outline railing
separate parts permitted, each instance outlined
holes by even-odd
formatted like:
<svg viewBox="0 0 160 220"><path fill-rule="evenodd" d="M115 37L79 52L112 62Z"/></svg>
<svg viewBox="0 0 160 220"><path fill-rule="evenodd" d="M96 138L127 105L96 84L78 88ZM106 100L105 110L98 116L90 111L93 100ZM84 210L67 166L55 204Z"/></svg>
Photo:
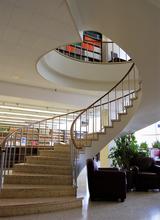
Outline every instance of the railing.
<svg viewBox="0 0 160 220"><path fill-rule="evenodd" d="M57 52L71 58L81 61L85 62L98 63L102 62L103 63L117 63L131 61L131 59L127 53L119 47L116 43L112 42L102 42L101 45L94 45L93 42L86 41L85 43L85 41L81 43L74 43L70 45L67 45L61 46L55 50L57 51Z"/></svg>
<svg viewBox="0 0 160 220"><path fill-rule="evenodd" d="M51 118L40 121L18 129L9 134L3 141L1 145L0 152L0 189L2 189L3 184L3 180L6 174L10 174L15 163L25 163L26 157L27 156L37 155L37 150L40 148L52 148L54 145L54 143L61 143L59 142L69 143L70 139L70 128L72 123L75 118L82 110L76 111L61 115ZM72 163L73 167L76 162L76 151L72 148Z"/></svg>
<svg viewBox="0 0 160 220"><path fill-rule="evenodd" d="M3 184L3 180L6 174L12 173L12 168L15 163L25 163L27 156L37 155L37 148L52 148L54 144L59 142L70 143L70 140L72 146L71 150L72 154L73 178L74 183L76 184L77 170L76 172L77 155L78 149L83 147L85 145L89 145L88 141L89 142L96 138L98 132L105 132L106 128L112 126L113 121L119 119L119 115L127 112L127 106L130 106L132 103L132 98L136 98L137 92L140 88L138 74L133 63L126 75L108 92L95 102L87 108L76 111L40 121L18 129L13 132L6 137L0 147L0 189L2 189Z"/></svg>
<svg viewBox="0 0 160 220"><path fill-rule="evenodd" d="M76 148L78 149L88 145L91 145L91 141L97 138L98 133L105 132L107 127L112 127L113 121L119 120L121 114L127 114L127 106L133 105L132 104L133 99L137 97L137 93L140 89L139 77L134 64L132 65L124 77L109 91L99 99L96 101L86 109L81 112L75 119L71 127L71 139Z"/></svg>

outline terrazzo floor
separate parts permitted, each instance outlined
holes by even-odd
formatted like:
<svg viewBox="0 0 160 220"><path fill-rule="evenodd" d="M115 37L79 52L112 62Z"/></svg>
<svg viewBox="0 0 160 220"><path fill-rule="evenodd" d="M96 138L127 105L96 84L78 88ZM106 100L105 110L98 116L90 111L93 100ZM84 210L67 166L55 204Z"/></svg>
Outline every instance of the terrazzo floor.
<svg viewBox="0 0 160 220"><path fill-rule="evenodd" d="M77 208L79 209L68 210L59 212L40 214L31 215L25 216L1 218L0 219L11 220L160 220L160 192L133 192L127 193L127 198L124 203L118 202L90 202L88 192L86 185L86 171L84 170L78 181L79 187L78 196L84 196L83 205L83 209Z"/></svg>

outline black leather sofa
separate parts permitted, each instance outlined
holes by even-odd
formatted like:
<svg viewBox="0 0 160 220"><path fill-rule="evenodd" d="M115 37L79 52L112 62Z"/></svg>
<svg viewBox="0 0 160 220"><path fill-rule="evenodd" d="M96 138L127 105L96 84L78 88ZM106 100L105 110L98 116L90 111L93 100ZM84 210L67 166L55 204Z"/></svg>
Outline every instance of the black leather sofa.
<svg viewBox="0 0 160 220"><path fill-rule="evenodd" d="M91 159L88 159L87 162L87 168L88 184L90 196L91 201L92 200L117 200L119 199L123 202L125 200L126 196L126 181L125 172L117 170L118 169L109 169L105 168L99 169L98 168L95 161Z"/></svg>

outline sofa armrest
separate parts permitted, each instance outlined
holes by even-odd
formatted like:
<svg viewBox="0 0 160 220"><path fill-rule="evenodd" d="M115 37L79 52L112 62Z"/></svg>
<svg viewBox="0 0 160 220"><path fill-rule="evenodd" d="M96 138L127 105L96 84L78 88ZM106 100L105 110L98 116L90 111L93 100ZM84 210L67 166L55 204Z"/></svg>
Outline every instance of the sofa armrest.
<svg viewBox="0 0 160 220"><path fill-rule="evenodd" d="M158 174L160 174L160 166L159 165L155 165L152 167L152 171Z"/></svg>
<svg viewBox="0 0 160 220"><path fill-rule="evenodd" d="M119 171L119 169L115 167L112 168L108 167L106 168L98 168L99 171Z"/></svg>

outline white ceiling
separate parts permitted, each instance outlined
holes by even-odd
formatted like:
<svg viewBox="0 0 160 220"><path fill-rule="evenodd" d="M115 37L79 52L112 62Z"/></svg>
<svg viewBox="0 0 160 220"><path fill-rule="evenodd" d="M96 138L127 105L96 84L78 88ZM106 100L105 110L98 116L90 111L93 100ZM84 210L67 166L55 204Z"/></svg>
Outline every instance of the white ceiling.
<svg viewBox="0 0 160 220"><path fill-rule="evenodd" d="M44 80L36 71L36 63L40 57L58 46L73 42L80 41L80 37L78 31L85 30L93 30L101 32L119 45L134 59L140 72L143 83L143 91L142 102L138 112L131 124L133 128L137 129L159 120L160 110L159 95L160 69L160 46L159 42L160 36L160 11L158 1L142 0L138 0L130 1L126 0L120 1L101 0L100 2L96 0L24 0L0 0L0 7L0 95L7 97L18 99L23 99L24 105L26 100L40 101L42 95L42 102L52 102L53 107L60 107L62 104L77 107L81 105L86 105L96 98L97 93L74 89L66 88ZM44 96L54 91L57 88L55 96ZM83 95L88 93L88 96ZM74 99L70 98L74 96Z"/></svg>
<svg viewBox="0 0 160 220"><path fill-rule="evenodd" d="M37 69L41 76L50 81L58 85L66 87L73 88L96 91L103 91L105 92L112 88L128 71L132 64L132 62L127 62L114 64L108 63L101 63L99 64L76 61L67 57L63 56L55 51L51 51L44 56L38 61L37 65Z"/></svg>
<svg viewBox="0 0 160 220"><path fill-rule="evenodd" d="M13 1L5 0L1 0L0 3L0 72L0 80L16 83L28 85L36 86L44 88L55 88L55 85L44 80L37 74L36 67L36 63L39 57L50 49L54 48L58 45L75 40L79 40L79 35L70 16L65 0L45 0L45 2L42 0L11 0ZM67 33L72 33L70 35Z"/></svg>
<svg viewBox="0 0 160 220"><path fill-rule="evenodd" d="M160 114L159 90L160 78L160 46L159 42L160 36L160 14L159 1L141 0L128 1L128 0L119 1L101 0L100 3L96 0L68 0L69 5L71 8L76 23L80 30L95 30L102 33L110 38L128 53L134 60L140 73L142 81L142 96L141 105L127 129L130 130L136 130L144 127L159 120Z"/></svg>

